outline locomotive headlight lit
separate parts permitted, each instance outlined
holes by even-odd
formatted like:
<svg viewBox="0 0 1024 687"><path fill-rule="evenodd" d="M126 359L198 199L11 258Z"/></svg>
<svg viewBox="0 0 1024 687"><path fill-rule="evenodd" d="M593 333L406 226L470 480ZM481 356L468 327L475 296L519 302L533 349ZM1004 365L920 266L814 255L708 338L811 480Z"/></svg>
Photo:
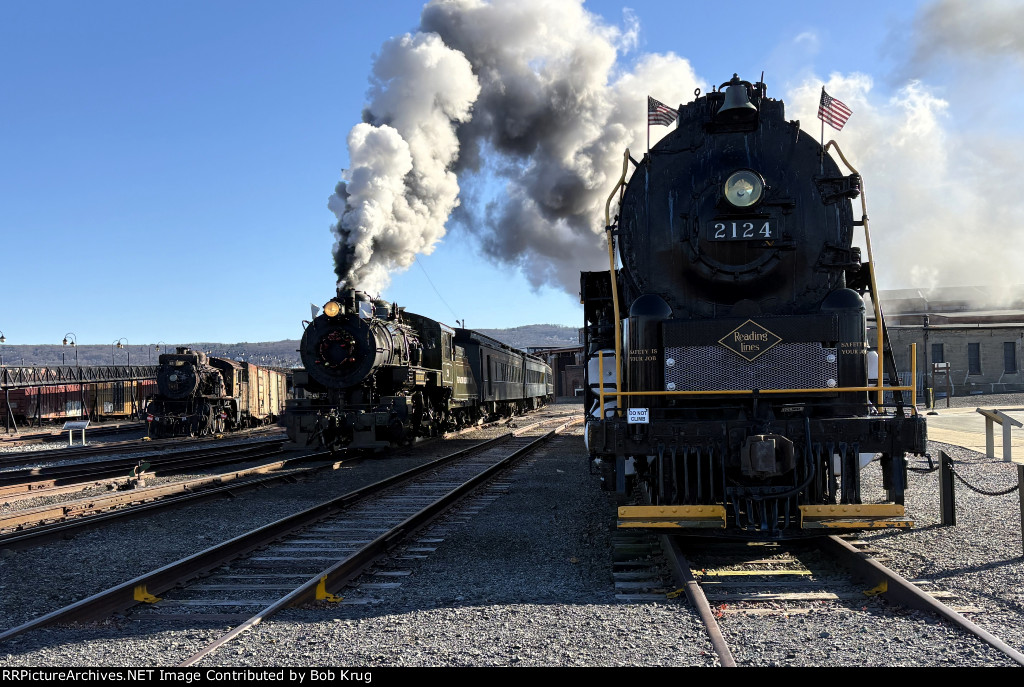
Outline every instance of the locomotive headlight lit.
<svg viewBox="0 0 1024 687"><path fill-rule="evenodd" d="M741 170L730 175L724 184L724 194L727 201L735 207L744 208L754 205L761 199L765 185L759 175L749 170Z"/></svg>
<svg viewBox="0 0 1024 687"><path fill-rule="evenodd" d="M341 309L340 304L336 301L332 300L324 305L323 310L325 315L329 317L334 317L338 315Z"/></svg>

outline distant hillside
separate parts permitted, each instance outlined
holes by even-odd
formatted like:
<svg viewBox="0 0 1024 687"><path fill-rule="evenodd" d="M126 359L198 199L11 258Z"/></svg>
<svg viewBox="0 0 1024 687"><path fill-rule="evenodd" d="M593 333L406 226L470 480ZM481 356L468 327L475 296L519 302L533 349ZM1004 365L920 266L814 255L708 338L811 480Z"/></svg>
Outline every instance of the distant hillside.
<svg viewBox="0 0 1024 687"><path fill-rule="evenodd" d="M230 344L206 342L190 344L192 348L206 352L214 356L240 360L258 365L291 368L302 367L298 351L300 340L284 340L274 342L243 342Z"/></svg>
<svg viewBox="0 0 1024 687"><path fill-rule="evenodd" d="M579 345L579 328L560 325L544 324L537 324L504 329L483 329L477 330L482 333L516 348L524 349L528 347L567 347Z"/></svg>
<svg viewBox="0 0 1024 687"><path fill-rule="evenodd" d="M158 351L155 345L130 345L125 349L118 349L112 345L81 345L77 347L57 345L0 345L0 357L7 366L30 366L75 365L77 351L77 363L82 366L125 365L129 362L133 365L156 365L160 354L174 352L176 345L181 345L216 356L245 361L260 365L280 367L300 367L300 360L297 351L299 340L285 340L275 342L244 342L231 344L203 342L181 344L161 344Z"/></svg>
<svg viewBox="0 0 1024 687"><path fill-rule="evenodd" d="M289 368L301 367L297 340L283 340L274 342L250 342L230 343L198 342L184 345L211 355L249 362L259 365ZM579 344L578 329L568 326L541 324L504 329L479 329L482 333L516 348L539 347L567 347ZM130 359L132 365L156 365L160 353L174 352L175 344L163 343L158 351L154 345L129 345L126 351L109 344L84 344L77 347L78 364L85 366L112 365L126 365ZM0 344L0 358L7 366L19 366L76 365L76 348L71 346L51 345L18 345Z"/></svg>

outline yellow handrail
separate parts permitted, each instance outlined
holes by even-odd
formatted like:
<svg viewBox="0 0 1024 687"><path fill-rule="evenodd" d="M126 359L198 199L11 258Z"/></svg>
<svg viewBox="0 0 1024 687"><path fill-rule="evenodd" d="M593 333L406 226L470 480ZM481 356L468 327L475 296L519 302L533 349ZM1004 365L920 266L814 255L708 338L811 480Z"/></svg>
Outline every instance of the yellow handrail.
<svg viewBox="0 0 1024 687"><path fill-rule="evenodd" d="M610 212L610 205L617 191L624 185L630 159L629 149L627 148L624 153L622 173L619 180L610 194L606 202L606 235L608 246L614 317L616 373L616 387L617 401L616 414L621 406L619 395L621 391L620 381L621 373L621 324L619 309L613 239ZM601 417L604 418L604 407L602 399ZM603 399L603 375L602 377L602 397ZM603 364L603 356L601 358Z"/></svg>
<svg viewBox="0 0 1024 687"><path fill-rule="evenodd" d="M864 186L863 178L861 178L861 185L860 194L862 205L862 224L864 229L866 244L873 305L876 320L878 363L877 386L877 401L880 406L883 401L883 378L884 364L883 325L879 294L877 288L866 206L866 192ZM842 160L851 171L859 176L859 172L853 167L844 155L839 146L833 139L825 147L825 153L833 146Z"/></svg>
<svg viewBox="0 0 1024 687"><path fill-rule="evenodd" d="M703 396L726 395L753 395L756 390L701 390L699 391L641 391L617 392L617 397L646 396ZM803 394L853 392L870 392L878 389L874 386L858 387L813 388L805 389L759 389L755 392L760 395ZM913 402L911 409L913 415L918 415L916 404L916 384L907 386L884 386L881 391L911 391ZM604 396L602 388L602 410Z"/></svg>
<svg viewBox="0 0 1024 687"><path fill-rule="evenodd" d="M873 386L858 387L807 388L803 389L768 389L746 390L707 390L675 391L640 391L618 392L622 396L657 396L742 395L763 394L819 393L862 392L876 391L877 387ZM911 391L913 386L898 386L894 387L884 386L884 391Z"/></svg>
<svg viewBox="0 0 1024 687"><path fill-rule="evenodd" d="M916 343L911 343L911 378L912 382L911 387L911 406L913 407L915 416L917 413L917 377L916 373L917 357Z"/></svg>
<svg viewBox="0 0 1024 687"><path fill-rule="evenodd" d="M616 395L617 401L616 415L621 405L621 397L642 396L699 396L722 395L753 395L756 390L707 390L675 391L639 391L623 392L617 387ZM788 389L757 389L756 394L838 393L853 392L869 392L878 390L878 386L864 386L860 387L839 387ZM904 386L885 386L881 387L882 392L889 391L911 391L911 412L917 416L916 367L917 361L916 344L911 344L911 378L916 381L910 385ZM600 401L601 412L600 419L605 419L605 402L603 352L599 351ZM884 404L880 399L878 406Z"/></svg>

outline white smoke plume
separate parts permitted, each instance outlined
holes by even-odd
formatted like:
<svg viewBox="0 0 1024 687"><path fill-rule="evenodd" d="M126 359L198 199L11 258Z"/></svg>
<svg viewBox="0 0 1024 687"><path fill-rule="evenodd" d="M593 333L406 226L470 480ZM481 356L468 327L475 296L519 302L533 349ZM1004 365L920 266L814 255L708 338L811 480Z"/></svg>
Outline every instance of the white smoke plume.
<svg viewBox="0 0 1024 687"><path fill-rule="evenodd" d="M458 202L459 187L452 167L457 160L459 147L454 126L468 120L480 88L466 57L444 45L436 34L420 33L388 40L374 64L370 103L363 115L366 121L355 126L348 136L350 163L328 204L339 220L333 228L337 238L334 251L338 280L376 292L387 284L391 269L409 267L418 253L429 254L438 240L445 234L445 223Z"/></svg>
<svg viewBox="0 0 1024 687"><path fill-rule="evenodd" d="M622 153L628 145L638 158L645 145L647 94L673 105L690 100L698 81L687 61L674 55L647 55L628 71L619 65L620 57L635 45L637 25L628 13L625 28L612 27L584 9L581 0L437 0L424 7L419 32L386 42L374 67L373 86L364 119L349 135L350 164L328 205L337 217L335 257L339 281L372 291L385 287L391 270L408 267L417 253L429 253L445 232L445 222L459 203L459 181L495 176L507 184L502 199L461 214L462 224L478 234L486 253L494 259L520 266L535 285L555 284L575 293L581 269L603 267L603 205L621 169ZM668 130L655 126L652 142Z"/></svg>

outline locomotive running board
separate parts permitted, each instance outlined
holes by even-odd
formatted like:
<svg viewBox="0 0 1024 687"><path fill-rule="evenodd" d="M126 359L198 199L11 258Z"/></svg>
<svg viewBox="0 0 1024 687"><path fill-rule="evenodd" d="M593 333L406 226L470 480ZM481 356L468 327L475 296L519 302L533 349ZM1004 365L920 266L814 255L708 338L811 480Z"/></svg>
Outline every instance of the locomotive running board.
<svg viewBox="0 0 1024 687"><path fill-rule="evenodd" d="M668 506L621 506L618 510L618 528L726 528L726 511L724 506L714 505L684 506L686 505Z"/></svg>
<svg viewBox="0 0 1024 687"><path fill-rule="evenodd" d="M913 521L905 517L905 507L901 504L846 504L842 505L799 505L801 516L801 528L806 529L860 529L913 528Z"/></svg>

